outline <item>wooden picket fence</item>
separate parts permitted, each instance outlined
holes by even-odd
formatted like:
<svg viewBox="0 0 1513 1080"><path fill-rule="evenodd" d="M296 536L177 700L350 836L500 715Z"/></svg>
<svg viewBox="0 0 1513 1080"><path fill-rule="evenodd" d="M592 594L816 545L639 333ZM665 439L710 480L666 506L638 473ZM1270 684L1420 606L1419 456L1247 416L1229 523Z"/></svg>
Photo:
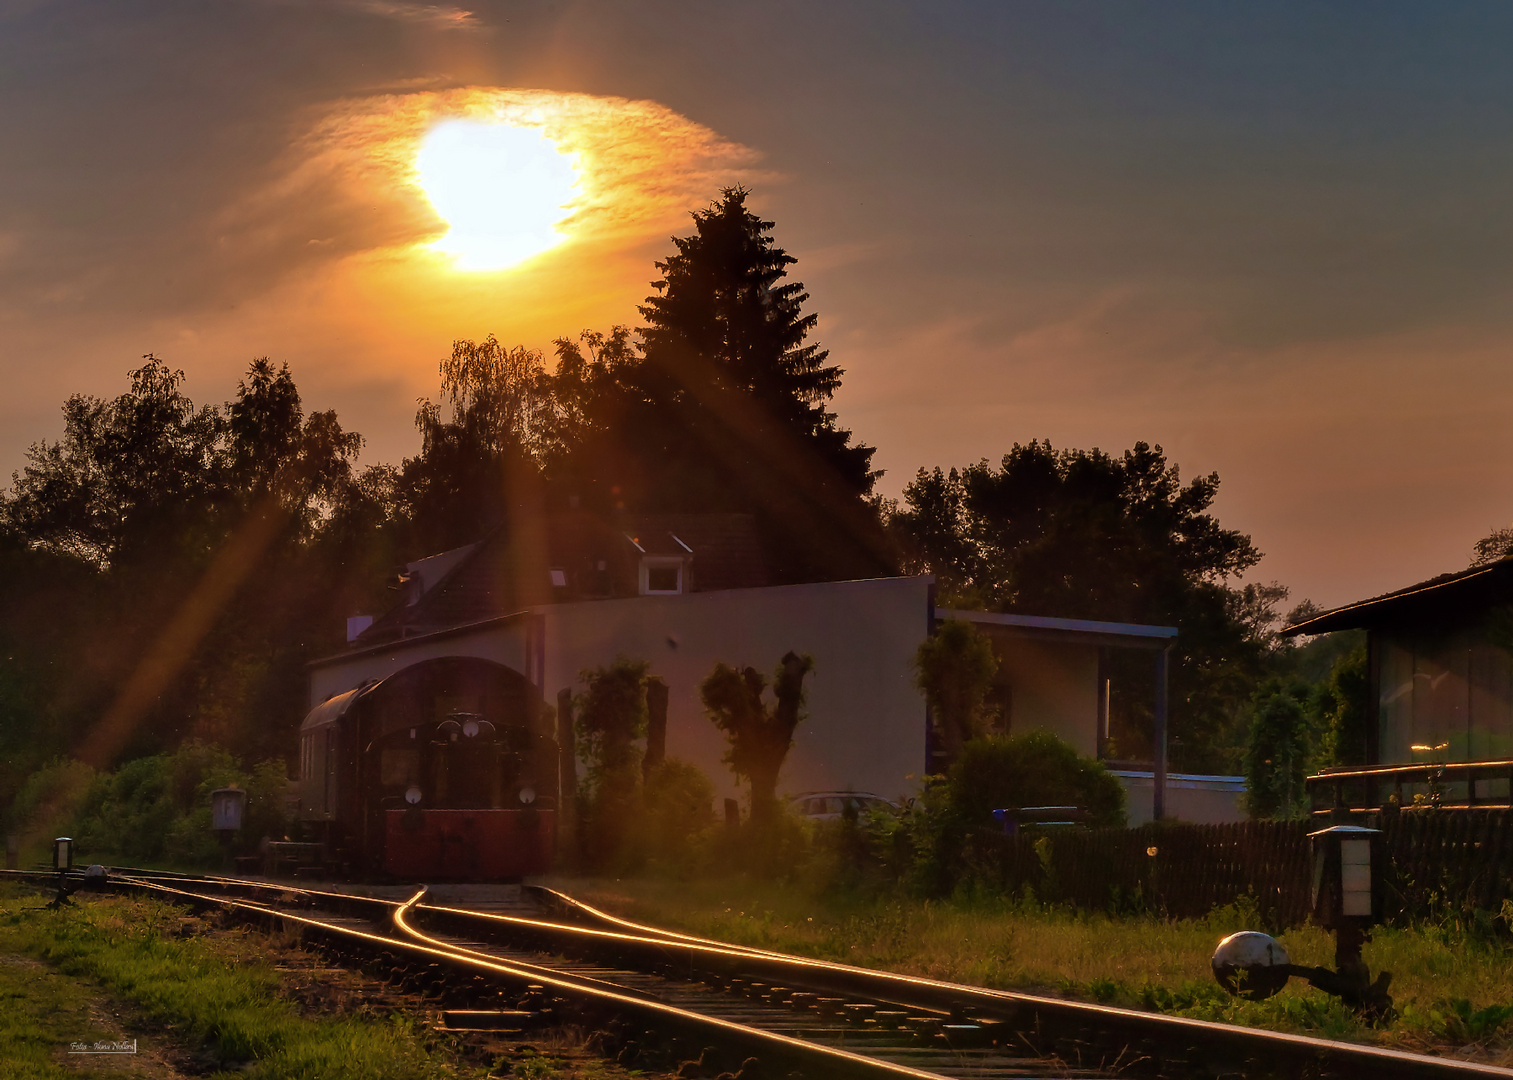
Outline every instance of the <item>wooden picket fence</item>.
<svg viewBox="0 0 1513 1080"><path fill-rule="evenodd" d="M1311 859L1308 832L1323 825L1307 822L1251 822L1219 825L1151 825L1129 830L1053 830L1009 836L983 832L974 837L965 855L973 876L1011 895L1026 893L1089 910L1121 912L1149 911L1173 917L1197 917L1248 896L1269 926L1280 928L1305 923L1310 911ZM1513 814L1508 809L1458 810L1401 813L1381 822L1385 917L1411 920L1438 914L1479 910L1496 914L1505 900L1513 899Z"/></svg>

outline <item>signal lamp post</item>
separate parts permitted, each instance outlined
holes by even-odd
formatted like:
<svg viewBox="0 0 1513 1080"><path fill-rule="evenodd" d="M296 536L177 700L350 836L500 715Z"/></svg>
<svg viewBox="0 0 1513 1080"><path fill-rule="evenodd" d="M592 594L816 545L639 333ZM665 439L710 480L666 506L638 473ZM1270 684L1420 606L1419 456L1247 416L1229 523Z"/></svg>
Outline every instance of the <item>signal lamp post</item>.
<svg viewBox="0 0 1513 1080"><path fill-rule="evenodd" d="M53 843L53 869L58 873L58 891L56 897L47 906L55 910L60 907L71 903L70 897L72 890L67 888L67 874L73 869L73 856L74 840L69 837L56 837Z"/></svg>
<svg viewBox="0 0 1513 1080"><path fill-rule="evenodd" d="M1285 949L1268 935L1248 931L1234 934L1222 940L1210 961L1216 978L1228 991L1257 1000L1276 994L1293 974L1304 978L1313 986L1338 997L1373 1022L1385 1022L1394 1014L1388 990L1392 976L1384 971L1373 981L1360 949L1369 938L1369 928L1380 916L1379 830L1357 826L1337 825L1308 834L1312 845L1312 903L1314 919L1336 936L1335 970L1291 964Z"/></svg>

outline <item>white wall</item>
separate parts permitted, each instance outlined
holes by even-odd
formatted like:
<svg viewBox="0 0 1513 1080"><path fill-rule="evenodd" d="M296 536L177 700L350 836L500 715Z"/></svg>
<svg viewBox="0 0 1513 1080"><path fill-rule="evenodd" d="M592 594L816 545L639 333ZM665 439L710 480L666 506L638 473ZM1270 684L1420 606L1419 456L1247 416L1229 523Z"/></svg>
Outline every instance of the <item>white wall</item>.
<svg viewBox="0 0 1513 1080"><path fill-rule="evenodd" d="M1218 824L1248 820L1242 802L1245 790L1244 778L1193 774L1168 774L1165 795L1165 818L1200 824ZM1127 799L1127 821L1130 828L1145 824L1153 819L1154 781L1152 772L1111 770L1125 788Z"/></svg>
<svg viewBox="0 0 1513 1080"><path fill-rule="evenodd" d="M580 671L621 657L648 662L669 687L667 754L695 763L714 781L721 797L738 794L723 758L726 738L705 716L697 688L717 662L755 668L769 678L787 650L814 656L816 669L805 680L808 720L799 726L779 783L779 793L832 788L866 790L890 798L913 793L925 765L925 702L913 683L912 659L930 624L928 577L880 579L576 603L538 609L546 616L546 696L551 702L562 687L581 691Z"/></svg>
<svg viewBox="0 0 1513 1080"><path fill-rule="evenodd" d="M1029 636L990 633L1000 662L998 679L1011 685L1010 734L1021 734L1030 730L1047 730L1087 757L1097 757L1098 725L1098 647L1054 641L1038 641Z"/></svg>
<svg viewBox="0 0 1513 1080"><path fill-rule="evenodd" d="M692 762L708 775L722 798L739 794L725 763L726 738L705 716L697 688L717 662L756 668L769 678L787 650L814 656L816 669L805 679L808 719L799 726L779 783L779 793L836 788L870 791L888 798L914 793L925 766L925 702L913 682L912 659L929 626L929 577L855 581L574 603L534 609L545 621L545 696L550 705L563 687L582 692L581 672L622 657L645 661L670 687L666 754ZM528 675L527 618L518 618L471 631L400 643L311 669L311 706L371 678L380 678L420 661L441 656L475 656L493 660Z"/></svg>

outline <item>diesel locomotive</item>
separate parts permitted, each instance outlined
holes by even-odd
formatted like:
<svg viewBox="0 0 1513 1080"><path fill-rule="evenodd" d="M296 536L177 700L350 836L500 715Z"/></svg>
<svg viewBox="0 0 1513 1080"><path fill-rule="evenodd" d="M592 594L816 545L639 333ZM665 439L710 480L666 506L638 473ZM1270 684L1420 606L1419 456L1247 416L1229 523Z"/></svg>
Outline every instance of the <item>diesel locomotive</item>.
<svg viewBox="0 0 1513 1080"><path fill-rule="evenodd" d="M519 672L485 659L443 656L421 662L332 697L312 709L301 724L296 816L307 839L319 842L329 865L364 877L424 881L507 881L550 869L556 840L558 793L558 747L538 690Z"/></svg>

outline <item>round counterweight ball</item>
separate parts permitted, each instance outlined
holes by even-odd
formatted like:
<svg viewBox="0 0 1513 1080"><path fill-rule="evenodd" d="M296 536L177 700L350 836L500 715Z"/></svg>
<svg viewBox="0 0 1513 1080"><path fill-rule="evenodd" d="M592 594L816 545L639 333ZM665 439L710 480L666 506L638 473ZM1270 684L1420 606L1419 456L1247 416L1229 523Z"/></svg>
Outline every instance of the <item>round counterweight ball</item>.
<svg viewBox="0 0 1513 1080"><path fill-rule="evenodd" d="M1262 1000L1276 993L1288 982L1290 959L1284 947L1271 936L1260 932L1246 931L1231 935L1220 942L1210 962L1216 979L1228 992L1254 1000Z"/></svg>

